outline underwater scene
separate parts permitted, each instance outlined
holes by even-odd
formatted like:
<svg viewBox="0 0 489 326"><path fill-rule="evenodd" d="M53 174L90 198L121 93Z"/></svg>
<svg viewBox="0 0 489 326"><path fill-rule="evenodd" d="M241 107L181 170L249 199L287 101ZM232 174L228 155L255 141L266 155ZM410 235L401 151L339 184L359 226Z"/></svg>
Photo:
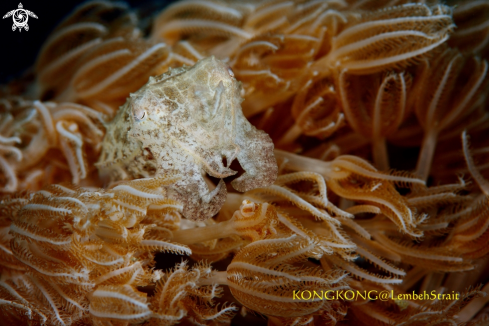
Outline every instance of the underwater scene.
<svg viewBox="0 0 489 326"><path fill-rule="evenodd" d="M33 66L26 62L19 73L9 59L2 60L0 94L0 325L149 325L322 325L489 326L489 37L489 0L455 1L421 0L184 0L180 1L78 2L47 36L38 38L40 47L31 52ZM32 34L46 19L32 4L11 3L1 22L4 41ZM25 51L12 43L6 56L24 58Z"/></svg>

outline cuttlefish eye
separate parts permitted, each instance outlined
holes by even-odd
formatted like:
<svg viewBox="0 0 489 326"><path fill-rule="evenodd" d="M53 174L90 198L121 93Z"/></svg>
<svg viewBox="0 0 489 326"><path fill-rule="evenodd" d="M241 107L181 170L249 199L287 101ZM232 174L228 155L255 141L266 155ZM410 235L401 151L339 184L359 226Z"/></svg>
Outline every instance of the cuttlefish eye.
<svg viewBox="0 0 489 326"><path fill-rule="evenodd" d="M233 77L235 76L233 70L229 67L227 67L227 70L230 76Z"/></svg>
<svg viewBox="0 0 489 326"><path fill-rule="evenodd" d="M145 110L140 108L133 110L133 114L135 121L142 121L146 116L147 115Z"/></svg>

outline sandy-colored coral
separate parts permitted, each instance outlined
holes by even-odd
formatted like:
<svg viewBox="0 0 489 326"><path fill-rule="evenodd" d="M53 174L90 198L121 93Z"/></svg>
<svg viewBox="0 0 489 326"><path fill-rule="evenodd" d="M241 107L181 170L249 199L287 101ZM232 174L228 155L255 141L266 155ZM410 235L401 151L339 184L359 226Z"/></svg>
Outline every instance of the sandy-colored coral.
<svg viewBox="0 0 489 326"><path fill-rule="evenodd" d="M168 312L162 312L158 305L166 305L161 302L150 307L146 294L136 289L162 278L161 274L151 271L154 261L153 252L166 251L183 254L191 254L189 247L171 241L171 230L177 228L180 221L178 212L182 210L182 205L170 199L160 187L175 181L175 179L150 179L122 183L108 190L71 187L55 185L38 192L3 199L0 206L4 214L8 208L8 215L2 215L2 227L10 227L10 233L2 236L2 248L11 248L2 252L0 289L2 294L2 310L8 319L1 322L5 324L15 319L16 314L28 312L25 321L62 325L85 322L88 317L97 325L105 320L130 322L135 323L153 318L167 320ZM208 291L204 285L200 293L192 292L192 298L202 296L212 307L212 299L220 294L214 290ZM178 302L173 323L186 316ZM181 285L173 276L166 280L178 289ZM195 315L206 314L205 310L194 307L192 311ZM197 271L193 282L206 275ZM227 311L231 313L233 309L223 307ZM154 300L163 300L157 295ZM193 273L186 272L187 277ZM175 271L175 275L183 272ZM163 294L172 296L170 292Z"/></svg>
<svg viewBox="0 0 489 326"><path fill-rule="evenodd" d="M69 102L46 102L25 100L14 97L4 99L3 105L0 109L0 117L2 121L0 129L0 150L3 154L0 158L0 163L3 175L8 180L3 184L2 191L7 192L13 192L28 189L34 190L39 189L44 185L52 183L69 182L76 184L87 182L90 176L97 173L93 166L100 153L101 144L105 131L103 125L108 119L106 115L86 106Z"/></svg>

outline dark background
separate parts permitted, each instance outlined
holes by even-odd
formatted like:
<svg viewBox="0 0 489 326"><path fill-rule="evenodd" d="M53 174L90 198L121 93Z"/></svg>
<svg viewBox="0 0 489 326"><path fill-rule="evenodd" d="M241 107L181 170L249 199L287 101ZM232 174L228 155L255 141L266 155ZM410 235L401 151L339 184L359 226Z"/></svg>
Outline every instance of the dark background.
<svg viewBox="0 0 489 326"><path fill-rule="evenodd" d="M0 0L0 17L2 17L8 12L18 8L19 2L22 2L23 8L32 12L38 16L38 20L30 16L28 20L29 31L21 30L12 31L13 19L10 17L0 20L0 84L4 84L10 80L19 76L35 63L36 57L43 43L49 35L52 30L77 6L86 1L76 0L59 1L41 0ZM132 8L145 8L156 14L174 0L139 0L125 1Z"/></svg>

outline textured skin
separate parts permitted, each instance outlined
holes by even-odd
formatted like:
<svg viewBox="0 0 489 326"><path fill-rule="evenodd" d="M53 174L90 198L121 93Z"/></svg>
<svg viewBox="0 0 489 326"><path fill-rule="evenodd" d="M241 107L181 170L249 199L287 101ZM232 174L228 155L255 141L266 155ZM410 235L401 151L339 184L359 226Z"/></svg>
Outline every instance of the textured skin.
<svg viewBox="0 0 489 326"><path fill-rule="evenodd" d="M201 60L193 66L173 69L162 75L150 78L149 82L127 100L114 119L108 126L98 167L102 174L110 174L112 180L131 178L167 176L172 175L181 178L168 193L184 204L184 216L194 220L203 220L216 214L226 199L226 188L222 179L214 190L210 191L203 177L204 173L220 179L236 174L228 167L236 158L246 172L231 183L235 189L242 192L272 184L275 180L277 173L277 166L273 151L273 143L268 135L252 126L243 115L241 107L241 86L227 65L212 56ZM223 163L223 157L226 157L227 167Z"/></svg>

